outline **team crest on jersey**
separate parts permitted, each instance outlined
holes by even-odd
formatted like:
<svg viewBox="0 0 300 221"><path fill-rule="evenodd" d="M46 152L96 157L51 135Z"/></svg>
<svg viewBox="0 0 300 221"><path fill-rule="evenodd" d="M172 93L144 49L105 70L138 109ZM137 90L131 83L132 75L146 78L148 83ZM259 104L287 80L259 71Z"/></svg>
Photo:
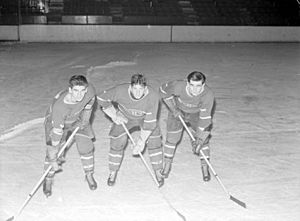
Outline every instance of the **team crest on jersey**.
<svg viewBox="0 0 300 221"><path fill-rule="evenodd" d="M197 105L183 102L178 96L177 100L182 104L187 107L191 108L195 108L199 106Z"/></svg>
<svg viewBox="0 0 300 221"><path fill-rule="evenodd" d="M144 111L135 109L129 109L121 105L119 105L119 109L124 111L133 116L140 117L144 116L146 113Z"/></svg>

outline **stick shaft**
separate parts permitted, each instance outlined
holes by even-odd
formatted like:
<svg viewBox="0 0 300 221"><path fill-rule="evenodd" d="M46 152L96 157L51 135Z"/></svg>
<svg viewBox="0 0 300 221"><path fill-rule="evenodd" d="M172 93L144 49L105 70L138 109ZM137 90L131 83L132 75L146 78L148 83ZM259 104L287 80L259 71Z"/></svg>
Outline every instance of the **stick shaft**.
<svg viewBox="0 0 300 221"><path fill-rule="evenodd" d="M32 190L29 194L27 198L22 205L18 211L16 217L18 217L36 192L52 168L52 165L49 165L48 167L39 180ZM63 146L58 153L58 157L60 157L64 151L71 142L73 138L79 129L79 127L77 127L72 133L65 144Z"/></svg>
<svg viewBox="0 0 300 221"><path fill-rule="evenodd" d="M222 187L224 191L225 193L226 191L226 194L230 195L229 192L224 185L218 176L210 162L209 162L207 158L204 154L202 150L200 148L200 153L211 170L218 181ZM195 139L193 135L182 118L180 115L179 118L182 124L192 140L195 141Z"/></svg>
<svg viewBox="0 0 300 221"><path fill-rule="evenodd" d="M155 176L148 165L143 156L140 151L139 153L138 151L138 153L144 164L151 176L153 180L159 188L159 184ZM134 146L135 146L135 143L133 138L127 128L125 124L123 122L122 125L129 138Z"/></svg>
<svg viewBox="0 0 300 221"><path fill-rule="evenodd" d="M222 187L224 191L229 197L229 199L241 206L245 208L246 208L246 204L243 202L232 196L226 188L219 177L211 164L207 158L204 154L202 150L200 148L200 153L213 173L219 183ZM182 124L192 140L195 141L195 139L193 135L180 115L179 118Z"/></svg>

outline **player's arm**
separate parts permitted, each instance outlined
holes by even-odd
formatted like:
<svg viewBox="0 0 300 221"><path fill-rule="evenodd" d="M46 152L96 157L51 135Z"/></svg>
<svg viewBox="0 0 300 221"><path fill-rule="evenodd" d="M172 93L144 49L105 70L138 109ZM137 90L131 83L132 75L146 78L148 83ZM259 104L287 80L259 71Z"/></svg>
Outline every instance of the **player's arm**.
<svg viewBox="0 0 300 221"><path fill-rule="evenodd" d="M173 81L174 82L163 83L165 84L161 85L159 92L161 97L163 101L171 112L176 117L180 116L182 114L180 110L178 108L176 104L175 98L176 94L175 84L177 84Z"/></svg>
<svg viewBox="0 0 300 221"><path fill-rule="evenodd" d="M157 126L157 115L159 104L159 96L157 95L158 96L153 96L151 100L147 103L147 106L146 111L147 109L146 115L144 119L143 124L141 128L140 135L133 150L133 155L137 155L144 150L145 146L146 143L148 139L153 131Z"/></svg>
<svg viewBox="0 0 300 221"><path fill-rule="evenodd" d="M117 97L117 93L116 88L112 88L108 90L106 90L104 91L97 96L97 99L100 107L106 115L108 115L111 119L114 122L118 125L123 123L127 123L128 120L118 111L115 108L113 104L113 102L115 102Z"/></svg>
<svg viewBox="0 0 300 221"><path fill-rule="evenodd" d="M78 121L78 123L76 123L76 126L79 126L81 130L82 129L86 128L90 123L90 119L93 111L93 109L95 102L96 99L94 95L89 101L84 107L84 108L81 113L81 115Z"/></svg>
<svg viewBox="0 0 300 221"><path fill-rule="evenodd" d="M51 136L52 146L58 146L61 141L63 135L64 123L65 118L61 108L54 106L52 112L52 123L53 127L51 132Z"/></svg>
<svg viewBox="0 0 300 221"><path fill-rule="evenodd" d="M214 103L214 97L212 94L208 94L205 98L200 109L199 117L199 121L196 134L196 138L201 140L200 141L200 142L205 143L208 138L209 140L210 131L210 127L212 123L212 110Z"/></svg>

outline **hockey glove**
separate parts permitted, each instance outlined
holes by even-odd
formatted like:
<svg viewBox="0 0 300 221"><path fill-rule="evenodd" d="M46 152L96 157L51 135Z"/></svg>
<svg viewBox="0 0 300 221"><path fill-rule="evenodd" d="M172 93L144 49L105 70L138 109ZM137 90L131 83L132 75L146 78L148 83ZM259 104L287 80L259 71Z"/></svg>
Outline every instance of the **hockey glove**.
<svg viewBox="0 0 300 221"><path fill-rule="evenodd" d="M183 119L183 115L182 111L177 108L174 108L172 111L172 113L175 118L179 118L180 115Z"/></svg>
<svg viewBox="0 0 300 221"><path fill-rule="evenodd" d="M175 118L178 118L179 116L183 117L182 111L179 109L178 108L176 104L176 102L174 98L174 96L170 96L172 97L166 98L164 100L165 104L166 104L171 112Z"/></svg>
<svg viewBox="0 0 300 221"><path fill-rule="evenodd" d="M140 138L142 137L139 137L136 142L135 145L134 147L133 145L132 155L137 156L135 155L139 155L139 153L143 152L145 146L145 142Z"/></svg>
<svg viewBox="0 0 300 221"><path fill-rule="evenodd" d="M120 111L117 111L115 117L111 120L113 120L115 124L120 125L123 123L125 124L129 121L128 120Z"/></svg>
<svg viewBox="0 0 300 221"><path fill-rule="evenodd" d="M195 141L191 141L192 145L192 150L195 155L199 155L200 153L200 151L208 141L210 133L209 131L202 131L200 134L195 137Z"/></svg>
<svg viewBox="0 0 300 221"><path fill-rule="evenodd" d="M141 129L140 135L137 140L136 139L135 146L133 148L132 154L135 156L140 154L138 153L142 153L145 147L146 141L147 141L149 137L152 132L153 131L145 130Z"/></svg>
<svg viewBox="0 0 300 221"><path fill-rule="evenodd" d="M83 120L79 120L75 121L75 122L71 124L70 129L71 130L73 131L75 128L79 127L80 131L81 130L85 129L88 125L88 123L86 122L81 121Z"/></svg>
<svg viewBox="0 0 300 221"><path fill-rule="evenodd" d="M111 119L115 124L120 125L123 123L127 123L128 121L128 120L120 111L116 111L116 109L112 106L109 107L105 109L102 110L111 118Z"/></svg>
<svg viewBox="0 0 300 221"><path fill-rule="evenodd" d="M56 172L58 172L62 170L61 166L58 164L57 159L57 155L59 148L60 145L56 145L58 146L47 146L47 154L49 162L52 167L52 170Z"/></svg>

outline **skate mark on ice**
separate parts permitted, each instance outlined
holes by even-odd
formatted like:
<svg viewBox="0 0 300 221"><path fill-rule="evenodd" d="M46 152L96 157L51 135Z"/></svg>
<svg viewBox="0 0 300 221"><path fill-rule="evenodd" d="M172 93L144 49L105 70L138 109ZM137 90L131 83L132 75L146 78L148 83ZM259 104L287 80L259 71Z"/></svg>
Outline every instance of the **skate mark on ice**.
<svg viewBox="0 0 300 221"><path fill-rule="evenodd" d="M16 136L24 131L28 130L28 129L37 124L43 123L44 122L44 118L37 118L32 120L31 120L17 125L7 130L5 130L3 134L0 134L0 142L2 142L8 139L10 139Z"/></svg>

